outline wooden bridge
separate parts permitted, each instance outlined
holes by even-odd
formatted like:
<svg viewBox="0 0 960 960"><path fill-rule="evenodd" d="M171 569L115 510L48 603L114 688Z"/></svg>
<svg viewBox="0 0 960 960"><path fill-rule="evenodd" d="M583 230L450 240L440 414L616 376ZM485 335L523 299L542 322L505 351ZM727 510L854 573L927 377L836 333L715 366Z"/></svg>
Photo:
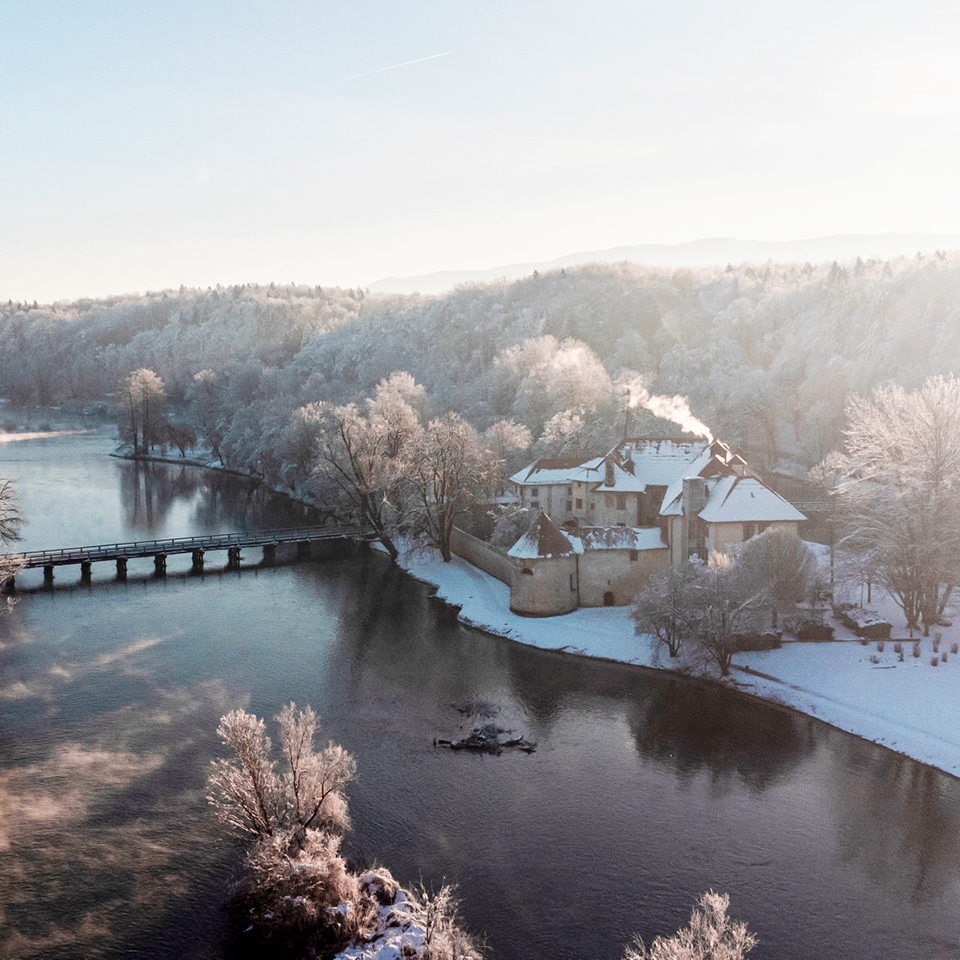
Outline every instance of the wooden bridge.
<svg viewBox="0 0 960 960"><path fill-rule="evenodd" d="M336 539L369 540L375 538L372 529L361 525L330 525L319 527L292 528L244 533L233 533L76 547L2 554L0 558L16 561L19 569L43 568L45 585L53 584L55 566L79 565L83 583L91 579L91 567L94 562L115 561L117 580L126 580L128 560L132 558L153 558L155 576L165 576L167 556L192 554L192 572L203 572L205 553L211 551L227 551L226 570L239 569L242 548L262 547L264 566L275 563L277 546L282 543L296 543L298 559L309 559L310 544L317 541ZM5 581L5 589L14 590L15 582L12 577Z"/></svg>

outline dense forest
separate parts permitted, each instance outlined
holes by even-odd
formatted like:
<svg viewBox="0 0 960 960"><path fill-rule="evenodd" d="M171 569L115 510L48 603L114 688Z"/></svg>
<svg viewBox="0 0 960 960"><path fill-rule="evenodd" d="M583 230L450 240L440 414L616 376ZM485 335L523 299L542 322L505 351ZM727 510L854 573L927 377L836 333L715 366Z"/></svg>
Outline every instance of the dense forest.
<svg viewBox="0 0 960 960"><path fill-rule="evenodd" d="M625 386L639 383L654 394L686 396L695 415L760 468L806 469L841 443L846 399L889 381L916 388L931 374L960 373L960 258L939 253L934 257L845 263L744 265L702 270L649 268L634 264L586 265L510 281L463 286L439 297L366 295L360 290L251 284L205 290L184 289L44 306L10 302L0 307L0 397L40 405L118 403L118 382L142 367L161 377L171 419L189 426L229 464L295 489L305 482L311 466L309 424L301 409L322 400L341 404L369 397L382 379L402 369L423 386L432 415L455 411L482 432L506 418L528 427L534 447L514 457L603 450L624 430ZM659 429L650 414L632 414L631 434Z"/></svg>

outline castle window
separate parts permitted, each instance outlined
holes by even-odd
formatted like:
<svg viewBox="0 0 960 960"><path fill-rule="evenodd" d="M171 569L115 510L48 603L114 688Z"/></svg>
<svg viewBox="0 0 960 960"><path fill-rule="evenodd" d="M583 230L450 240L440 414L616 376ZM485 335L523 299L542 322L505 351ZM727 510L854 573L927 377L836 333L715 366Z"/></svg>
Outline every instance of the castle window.
<svg viewBox="0 0 960 960"><path fill-rule="evenodd" d="M567 494L568 496L572 496L573 492L573 487L568 485L567 490Z"/></svg>
<svg viewBox="0 0 960 960"><path fill-rule="evenodd" d="M539 494L538 487L530 487L530 496L533 498L537 498Z"/></svg>
<svg viewBox="0 0 960 960"><path fill-rule="evenodd" d="M571 592L575 592L574 574L570 574L570 588Z"/></svg>
<svg viewBox="0 0 960 960"><path fill-rule="evenodd" d="M581 498L577 498L576 501L576 507L578 510L583 508L583 501Z"/></svg>
<svg viewBox="0 0 960 960"><path fill-rule="evenodd" d="M630 550L629 558L632 563L638 561L638 551L634 549Z"/></svg>
<svg viewBox="0 0 960 960"><path fill-rule="evenodd" d="M535 575L533 569L525 566L522 570L522 574L531 576Z"/></svg>
<svg viewBox="0 0 960 960"><path fill-rule="evenodd" d="M617 510L626 510L626 494L616 494L616 506Z"/></svg>
<svg viewBox="0 0 960 960"><path fill-rule="evenodd" d="M755 527L754 523L743 523L743 539L744 541L748 540L754 536L755 531Z"/></svg>
<svg viewBox="0 0 960 960"><path fill-rule="evenodd" d="M530 503L530 508L534 510L539 510L540 505L538 500L532 500Z"/></svg>
<svg viewBox="0 0 960 960"><path fill-rule="evenodd" d="M573 506L572 501L568 500L566 506L567 512L571 512L573 508Z"/></svg>

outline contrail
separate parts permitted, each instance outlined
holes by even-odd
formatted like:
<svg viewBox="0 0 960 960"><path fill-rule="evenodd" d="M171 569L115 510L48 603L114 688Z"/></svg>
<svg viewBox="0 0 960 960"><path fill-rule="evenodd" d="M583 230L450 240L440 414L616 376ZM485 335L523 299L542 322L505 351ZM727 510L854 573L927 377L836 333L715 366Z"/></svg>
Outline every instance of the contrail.
<svg viewBox="0 0 960 960"><path fill-rule="evenodd" d="M334 85L349 81L366 77L379 73L441 57L450 55L451 51L437 54L389 66L372 71L329 82L323 85Z"/></svg>

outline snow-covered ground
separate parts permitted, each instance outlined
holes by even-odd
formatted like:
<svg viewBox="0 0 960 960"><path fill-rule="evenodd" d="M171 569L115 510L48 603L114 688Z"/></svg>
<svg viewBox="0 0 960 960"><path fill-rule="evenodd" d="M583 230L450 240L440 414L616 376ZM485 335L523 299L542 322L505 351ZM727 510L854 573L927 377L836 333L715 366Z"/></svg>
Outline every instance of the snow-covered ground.
<svg viewBox="0 0 960 960"><path fill-rule="evenodd" d="M868 606L893 624L892 638L880 652L875 641L864 647L851 631L834 623L837 641L826 643L785 642L780 650L736 654L732 681L741 690L789 706L856 735L883 745L960 777L960 656L950 652L952 643L960 642L960 625L941 628L940 654L947 650L947 661L932 667L933 637L919 638L921 655L914 658L912 642L904 639L902 663L894 649L894 640L907 637L903 615L890 598L874 587L874 601ZM509 588L456 556L446 565L434 553L405 555L401 563L415 578L437 586L437 596L461 608L461 621L525 644L652 667L669 667L668 656L657 660L650 638L635 635L628 607L580 609L565 616L532 619L509 613Z"/></svg>

